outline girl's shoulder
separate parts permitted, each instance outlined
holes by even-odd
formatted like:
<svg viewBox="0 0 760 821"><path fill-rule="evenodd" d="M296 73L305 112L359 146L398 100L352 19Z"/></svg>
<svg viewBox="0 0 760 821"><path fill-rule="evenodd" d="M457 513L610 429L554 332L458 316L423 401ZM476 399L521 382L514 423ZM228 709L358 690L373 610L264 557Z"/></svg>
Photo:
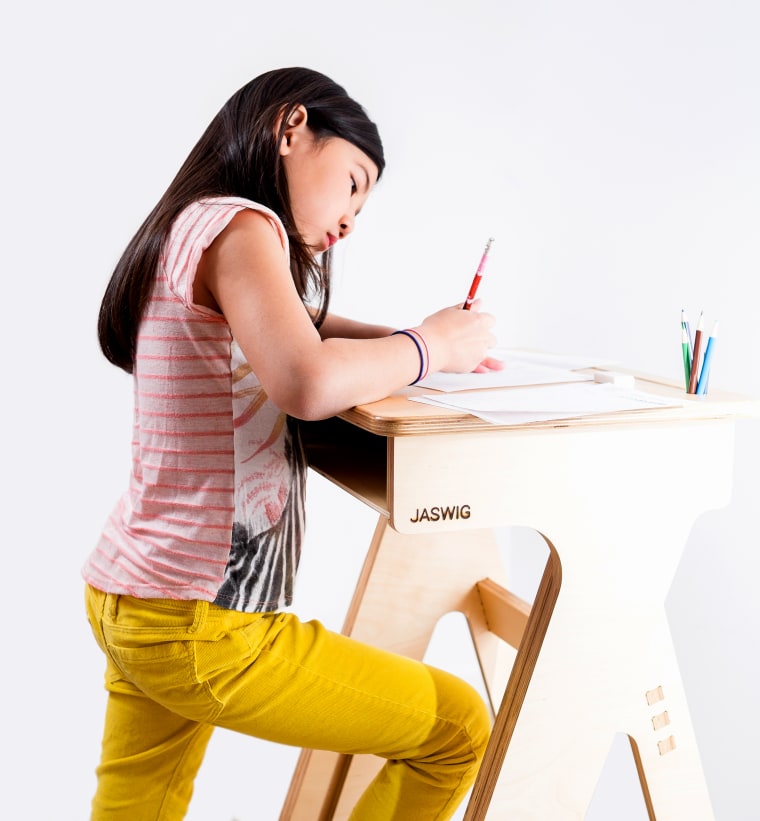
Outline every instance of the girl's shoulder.
<svg viewBox="0 0 760 821"><path fill-rule="evenodd" d="M170 241L185 243L190 239L200 240L202 246L207 247L227 226L237 213L245 209L259 212L267 218L274 228L286 252L288 251L288 238L282 222L278 215L268 207L247 198L231 196L219 196L199 199L190 204L179 214L172 227Z"/></svg>
<svg viewBox="0 0 760 821"><path fill-rule="evenodd" d="M273 228L273 235L280 244L285 261L289 260L289 247L287 235L280 219L273 211L259 203L240 197L212 197L197 200L185 207L173 222L160 259L160 278L176 296L192 310L197 308L194 292L198 267L204 253L229 225L235 216L242 211L260 212Z"/></svg>

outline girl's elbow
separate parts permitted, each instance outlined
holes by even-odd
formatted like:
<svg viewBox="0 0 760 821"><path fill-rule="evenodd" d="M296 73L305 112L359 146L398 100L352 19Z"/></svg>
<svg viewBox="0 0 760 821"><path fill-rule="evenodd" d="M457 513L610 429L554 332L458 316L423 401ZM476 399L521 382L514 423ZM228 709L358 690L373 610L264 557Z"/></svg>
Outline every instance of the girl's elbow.
<svg viewBox="0 0 760 821"><path fill-rule="evenodd" d="M335 414L336 410L334 398L328 386L323 382L294 375L288 386L283 390L270 394L270 399L282 410L290 416L305 421L316 421L327 418Z"/></svg>
<svg viewBox="0 0 760 821"><path fill-rule="evenodd" d="M295 401L287 408L283 408L288 415L300 420L308 422L322 420L335 414L326 404L305 398L301 401Z"/></svg>

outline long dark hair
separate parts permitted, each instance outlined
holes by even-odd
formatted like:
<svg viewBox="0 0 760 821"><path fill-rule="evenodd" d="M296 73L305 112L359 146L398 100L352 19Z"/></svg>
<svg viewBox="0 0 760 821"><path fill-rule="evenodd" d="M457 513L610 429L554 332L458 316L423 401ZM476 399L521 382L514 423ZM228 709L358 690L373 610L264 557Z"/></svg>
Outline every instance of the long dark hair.
<svg viewBox="0 0 760 821"><path fill-rule="evenodd" d="M310 69L295 67L274 70L260 75L238 90L216 115L153 210L131 240L117 264L105 292L99 312L98 335L102 351L109 361L131 374L134 364L138 327L149 298L162 249L174 220L187 205L206 196L236 196L246 198L271 208L281 219L289 238L291 272L298 292L303 301L317 297L316 325L323 321L329 301L331 252L327 251L316 259L301 238L294 223L285 174L278 149L290 116L300 104L308 111L308 125L318 140L336 136L349 141L370 157L381 175L386 162L377 128L360 105L348 96L343 88L324 75ZM274 132L280 118L279 134Z"/></svg>

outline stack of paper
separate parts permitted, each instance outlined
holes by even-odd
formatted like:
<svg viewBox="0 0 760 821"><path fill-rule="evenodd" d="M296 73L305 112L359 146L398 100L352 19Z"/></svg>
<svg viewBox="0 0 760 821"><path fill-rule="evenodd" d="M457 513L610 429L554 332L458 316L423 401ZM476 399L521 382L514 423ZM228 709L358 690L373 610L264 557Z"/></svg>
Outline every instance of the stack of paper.
<svg viewBox="0 0 760 821"><path fill-rule="evenodd" d="M593 373L580 373L578 369L589 369L611 364L597 359L515 351L500 351L496 353L505 363L504 369L483 374L456 374L436 373L417 384L441 392L410 397L412 400L471 414L494 424L511 425L566 419L609 413L680 405L679 401L612 384L596 384Z"/></svg>
<svg viewBox="0 0 760 821"><path fill-rule="evenodd" d="M509 425L573 418L608 413L678 405L678 402L631 389L624 389L613 385L584 382L466 392L426 395L410 397L414 401L440 406L471 414L494 424Z"/></svg>

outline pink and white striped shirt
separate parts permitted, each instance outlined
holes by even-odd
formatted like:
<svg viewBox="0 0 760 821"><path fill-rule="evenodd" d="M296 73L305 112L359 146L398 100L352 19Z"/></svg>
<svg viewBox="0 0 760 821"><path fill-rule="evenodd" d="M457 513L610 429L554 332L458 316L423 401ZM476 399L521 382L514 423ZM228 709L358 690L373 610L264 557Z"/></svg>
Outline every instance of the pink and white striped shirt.
<svg viewBox="0 0 760 821"><path fill-rule="evenodd" d="M241 209L250 208L267 214L288 259L288 240L279 218L262 205L240 198L225 197L198 201L184 210L175 221L163 252L152 295L139 328L134 371L134 411L133 462L129 488L118 502L83 570L85 580L100 590L139 597L209 600L227 608L248 611L272 611L291 603L303 529L305 463L295 423L270 401L247 363L222 315L193 301L193 284L201 255Z"/></svg>

